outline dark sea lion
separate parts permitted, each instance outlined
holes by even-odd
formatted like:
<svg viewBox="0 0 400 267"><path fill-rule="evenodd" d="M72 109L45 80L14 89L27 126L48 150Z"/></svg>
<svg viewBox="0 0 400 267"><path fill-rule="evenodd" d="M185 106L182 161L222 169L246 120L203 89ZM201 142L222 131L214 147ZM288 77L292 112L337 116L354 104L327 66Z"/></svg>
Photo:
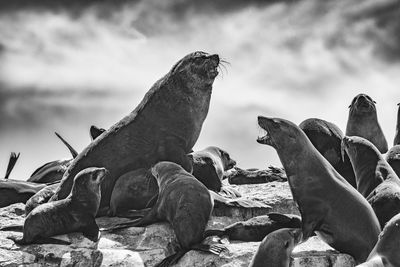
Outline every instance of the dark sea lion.
<svg viewBox="0 0 400 267"><path fill-rule="evenodd" d="M375 103L369 95L363 94L359 94L353 99L350 107L346 130L346 136L359 136L364 138L368 140L376 146L381 153L385 153L388 151L388 147L386 139L378 121L376 108Z"/></svg>
<svg viewBox="0 0 400 267"><path fill-rule="evenodd" d="M302 235L301 229L296 229L284 228L275 231L267 235L262 241L257 251L253 257L249 267L263 267L267 266L282 267L290 267L290 256L295 246L300 242Z"/></svg>
<svg viewBox="0 0 400 267"><path fill-rule="evenodd" d="M8 179L10 174L14 167L20 155L20 153L16 154L15 152L11 152L8 165L6 171L6 175L5 173L4 179Z"/></svg>
<svg viewBox="0 0 400 267"><path fill-rule="evenodd" d="M152 198L157 195L159 190L158 185L156 179L152 175L150 170L142 168L134 171L128 172L119 177L115 184L111 197L110 202L110 207L109 216L115 216L124 217L124 211L131 210L137 210L144 209Z"/></svg>
<svg viewBox="0 0 400 267"><path fill-rule="evenodd" d="M230 155L224 150L218 147L214 146L210 146L202 150L193 152L191 154L193 157L193 175L200 181L209 189L218 192L221 190L222 184L222 179L224 172L232 168L236 165L236 161L230 158Z"/></svg>
<svg viewBox="0 0 400 267"><path fill-rule="evenodd" d="M105 128L99 128L93 125L90 128L90 135L92 140L94 140L107 130L103 129Z"/></svg>
<svg viewBox="0 0 400 267"><path fill-rule="evenodd" d="M278 181L282 182L287 181L287 178L283 168L275 167L269 165L267 169L259 169L255 168L247 169L242 169L238 167L234 167L234 169L229 171L224 174L224 179L228 179L229 183L238 185L245 184L255 184L266 183L274 181Z"/></svg>
<svg viewBox="0 0 400 267"><path fill-rule="evenodd" d="M80 170L90 166L102 166L110 170L110 176L102 183L102 194L101 207L107 208L116 179L124 173L141 168L149 168L154 164L165 159L181 165L187 170L192 170L191 163L187 156L191 151L198 138L209 108L213 82L218 73L217 69L220 63L218 55L212 55L202 52L195 52L186 56L174 65L169 73L155 83L135 110L89 144L78 156L73 162L64 175L59 188L51 200L56 200L65 198L71 190L73 178Z"/></svg>
<svg viewBox="0 0 400 267"><path fill-rule="evenodd" d="M345 180L319 152L312 144L302 130L292 122L278 118L270 118L259 116L258 121L259 126L266 131L266 135L257 139L258 143L269 145L275 148L285 169L292 194L301 214L302 224L303 240L307 239L315 232L320 238L338 251L352 255L358 263L365 261L376 242L380 231L379 222L372 208L363 196Z"/></svg>
<svg viewBox="0 0 400 267"><path fill-rule="evenodd" d="M400 145L400 103L396 104L399 106L397 116L396 130L395 133L394 141L393 145L396 146L396 145Z"/></svg>
<svg viewBox="0 0 400 267"><path fill-rule="evenodd" d="M0 179L0 208L8 206L15 203L26 203L31 197L42 189L47 185L45 184L37 184L19 180L5 179Z"/></svg>
<svg viewBox="0 0 400 267"><path fill-rule="evenodd" d="M165 161L156 164L151 170L152 174L157 180L159 191L157 202L144 217L136 221L125 223L112 228L112 230L134 226L144 226L161 221L167 221L171 224L180 246L178 252L164 259L158 266L169 266L177 261L188 251L192 249L205 251L217 254L223 251L224 246L200 244L204 239L203 235L213 208L213 201L208 189L192 175L184 170L181 166L175 163Z"/></svg>
<svg viewBox="0 0 400 267"><path fill-rule="evenodd" d="M386 155L386 160L393 169L399 178L400 176L400 145L395 145L390 149Z"/></svg>
<svg viewBox="0 0 400 267"><path fill-rule="evenodd" d="M371 142L364 138L356 136L349 137L345 136L342 141L342 147L346 152L349 157L356 175L357 190L366 198L374 189L386 179L389 172L387 163L380 152Z"/></svg>
<svg viewBox="0 0 400 267"><path fill-rule="evenodd" d="M56 182L52 184L49 184L40 190L27 200L25 206L25 214L27 215L35 208L40 205L48 202L48 201L54 194L59 185L59 182Z"/></svg>
<svg viewBox="0 0 400 267"><path fill-rule="evenodd" d="M355 175L350 161L346 153L342 159L341 150L341 142L344 135L338 126L333 123L320 119L314 118L310 118L302 122L299 126L304 132L310 140L313 145L330 164L334 167L337 172L349 182L352 186L356 188Z"/></svg>
<svg viewBox="0 0 400 267"><path fill-rule="evenodd" d="M18 244L23 245L34 243L51 243L55 240L49 237L74 232L82 232L84 236L95 242L99 239L99 229L95 220L95 216L99 207L101 195L100 186L101 183L108 173L105 168L98 168L92 167L81 171L76 175L70 195L65 199L53 202L46 203L37 207L31 211L25 220L23 228L23 238L9 237ZM12 227L5 227L0 230L9 230L14 228Z"/></svg>
<svg viewBox="0 0 400 267"><path fill-rule="evenodd" d="M204 236L206 237L214 235L221 237L226 235L231 240L239 240L247 242L257 242L262 241L266 235L276 230L283 228L301 228L301 218L297 215L274 213L270 213L268 214L254 217L246 221L242 221L234 223L220 230L214 229L210 229L205 231Z"/></svg>
<svg viewBox="0 0 400 267"><path fill-rule="evenodd" d="M366 262L357 266L358 267L396 267L400 266L400 214L397 214L386 224L383 230L379 236L379 240L371 252Z"/></svg>
<svg viewBox="0 0 400 267"><path fill-rule="evenodd" d="M77 151L62 137L57 133L55 133L58 138L66 145L72 155L72 159L65 159L52 161L45 164L40 167L33 172L31 176L27 181L37 183L53 183L61 180L65 172L68 168L72 162L74 158L78 155Z"/></svg>

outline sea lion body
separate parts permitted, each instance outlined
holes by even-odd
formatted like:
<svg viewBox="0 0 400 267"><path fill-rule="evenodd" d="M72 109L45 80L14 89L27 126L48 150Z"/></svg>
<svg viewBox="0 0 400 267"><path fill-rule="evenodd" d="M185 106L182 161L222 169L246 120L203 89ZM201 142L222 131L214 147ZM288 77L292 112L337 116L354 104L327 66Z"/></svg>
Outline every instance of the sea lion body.
<svg viewBox="0 0 400 267"><path fill-rule="evenodd" d="M395 145L390 149L386 155L386 160L395 172L399 178L400 176L400 145Z"/></svg>
<svg viewBox="0 0 400 267"><path fill-rule="evenodd" d="M38 184L25 181L8 179L0 179L0 208L16 203L25 203L34 195L46 186L45 184Z"/></svg>
<svg viewBox="0 0 400 267"><path fill-rule="evenodd" d="M282 228L301 228L301 218L296 215L288 215L276 213L270 213L270 214L258 216L252 218L246 221L237 222L226 227L220 230L206 230L204 235L205 237L213 235L216 235L220 237L227 236L231 240L239 240L247 242L258 242L263 240L265 236L272 232Z"/></svg>
<svg viewBox="0 0 400 267"><path fill-rule="evenodd" d="M236 165L236 161L230 158L230 155L224 150L218 147L211 146L202 150L190 153L193 157L193 176L203 183L207 188L216 192L220 192L222 185L222 180L224 172L232 168Z"/></svg>
<svg viewBox="0 0 400 267"><path fill-rule="evenodd" d="M363 196L346 181L318 151L312 144L302 130L293 123L283 119L258 116L258 125L268 133L263 137L259 137L257 141L262 144L266 144L275 148L286 172L289 184L294 200L297 204L301 214L303 239L307 239L315 232L324 241L337 250L352 255L358 263L365 261L376 242L380 231L379 222L373 210Z"/></svg>
<svg viewBox="0 0 400 267"><path fill-rule="evenodd" d="M376 108L375 103L372 98L365 94L358 94L352 101L351 105L349 106L350 110L346 129L346 136L359 136L364 138L368 140L376 146L381 153L385 153L388 151L388 147L386 139L378 121Z"/></svg>
<svg viewBox="0 0 400 267"><path fill-rule="evenodd" d="M93 141L78 155L64 175L58 190L51 200L63 199L68 195L71 189L73 178L80 170L90 166L102 166L108 169L110 173L109 177L102 183L102 198L100 207L108 207L115 180L124 173L141 168L149 168L158 161L167 160L180 164L187 170L191 170L191 164L187 156L191 151L198 137L209 108L213 82L218 73L217 68L219 64L219 55L211 55L201 52L196 52L186 56L177 63L168 74L155 83L135 110Z"/></svg>
<svg viewBox="0 0 400 267"><path fill-rule="evenodd" d="M350 161L347 154L345 154L342 160L341 147L341 142L344 135L343 134L339 127L332 123L321 119L314 118L310 118L302 122L299 126L304 132L314 146L321 154L335 169L343 177L354 187L356 188L355 175Z"/></svg>
<svg viewBox="0 0 400 267"><path fill-rule="evenodd" d="M95 216L99 207L101 195L100 188L100 184L108 172L103 168L96 168L88 168L78 173L74 180L73 188L70 195L65 199L53 202L46 203L37 207L31 211L25 220L23 230L23 236L21 239L11 238L18 244L24 245L34 243L39 241L43 238L48 238L52 236L57 235L80 231L87 237L93 241L97 241L99 232L98 227L95 221Z"/></svg>
<svg viewBox="0 0 400 267"><path fill-rule="evenodd" d="M398 214L388 221L379 237L379 239L373 250L371 252L366 262L357 266L358 267L395 267L400 266L400 214Z"/></svg>
<svg viewBox="0 0 400 267"><path fill-rule="evenodd" d="M59 185L59 183L53 183L55 184L48 185L43 188L40 190L26 201L25 210L25 214L27 215L35 208L40 205L48 202L48 201L54 194Z"/></svg>
<svg viewBox="0 0 400 267"><path fill-rule="evenodd" d="M295 246L299 243L301 239L302 233L301 229L294 229L284 228L275 231L267 235L262 241L257 251L253 257L249 267L263 267L267 266L282 267L290 267L290 256Z"/></svg>

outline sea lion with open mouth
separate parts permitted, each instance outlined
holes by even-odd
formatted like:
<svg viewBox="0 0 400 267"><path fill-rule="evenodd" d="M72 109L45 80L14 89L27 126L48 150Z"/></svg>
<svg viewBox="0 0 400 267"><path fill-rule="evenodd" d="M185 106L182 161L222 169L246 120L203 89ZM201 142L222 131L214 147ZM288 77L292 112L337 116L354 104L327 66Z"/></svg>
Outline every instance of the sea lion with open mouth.
<svg viewBox="0 0 400 267"><path fill-rule="evenodd" d="M377 241L380 230L379 222L372 208L363 196L345 180L319 152L312 144L305 134L298 126L291 122L280 118L270 118L259 116L258 121L259 126L266 131L266 135L257 139L257 143L269 145L276 149L287 175L289 184L294 200L297 204L302 218L302 226L303 240L307 239L315 232L324 241L337 250L352 255L358 263L365 261Z"/></svg>
<svg viewBox="0 0 400 267"><path fill-rule="evenodd" d="M92 166L99 166L107 168L110 174L102 184L101 214L106 214L111 195L116 179L123 174L129 171L141 168L149 168L154 164L163 160L175 162L190 172L192 168L191 163L187 156L191 151L199 136L204 121L207 115L209 108L213 82L217 75L220 62L219 55L212 55L202 52L195 52L186 56L175 64L169 73L154 84L134 111L103 133L81 152L73 162L64 175L59 188L50 201L62 199L68 195L72 186L73 178L80 170Z"/></svg>
<svg viewBox="0 0 400 267"><path fill-rule="evenodd" d="M365 94L358 94L352 101L350 106L349 115L347 123L346 132L346 136L359 136L364 138L368 140L376 146L381 153L385 153L388 151L388 147L386 139L378 121L376 108L375 104L376 102L369 96Z"/></svg>

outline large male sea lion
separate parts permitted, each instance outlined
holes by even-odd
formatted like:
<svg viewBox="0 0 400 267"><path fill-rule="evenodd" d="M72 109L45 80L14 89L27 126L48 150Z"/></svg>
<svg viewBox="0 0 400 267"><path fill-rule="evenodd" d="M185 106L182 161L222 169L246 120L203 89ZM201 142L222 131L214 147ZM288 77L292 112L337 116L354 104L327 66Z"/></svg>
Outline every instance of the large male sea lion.
<svg viewBox="0 0 400 267"><path fill-rule="evenodd" d="M381 153L385 153L388 151L388 147L386 139L378 121L376 108L375 103L369 95L363 94L359 94L353 99L351 105L348 107L350 108L349 113L346 130L346 136L358 136L363 137L368 140L376 146Z"/></svg>
<svg viewBox="0 0 400 267"><path fill-rule="evenodd" d="M301 214L303 239L307 239L315 232L324 241L337 250L352 255L358 263L365 261L376 242L380 231L379 222L370 205L361 194L346 181L318 151L312 144L302 130L292 122L278 118L270 118L259 116L258 121L259 126L266 131L266 135L257 139L258 143L270 145L275 148L286 172L289 184L294 200L297 204Z"/></svg>
<svg viewBox="0 0 400 267"><path fill-rule="evenodd" d="M394 141L393 145L396 146L396 145L400 145L400 103L396 104L399 106L397 116L396 130L395 133Z"/></svg>
<svg viewBox="0 0 400 267"><path fill-rule="evenodd" d="M161 221L167 221L171 224L180 246L178 252L168 257L161 262L159 266L168 266L176 262L188 251L192 249L205 251L218 254L223 251L224 246L200 244L204 238L203 235L213 208L213 201L208 189L192 175L184 170L182 167L175 163L163 161L155 165L151 170L152 174L157 180L159 188L158 198L155 204L147 213L144 217L136 221L121 224L108 230L112 230L134 226L144 226Z"/></svg>
<svg viewBox="0 0 400 267"><path fill-rule="evenodd" d="M382 232L379 236L379 240L371 252L366 262L357 266L358 267L396 267L400 266L400 213L391 219L385 226Z"/></svg>
<svg viewBox="0 0 400 267"><path fill-rule="evenodd" d="M187 156L191 151L198 138L209 108L213 81L218 74L219 58L216 54L212 55L202 52L195 52L186 56L175 64L173 68L165 76L155 83L135 110L102 134L80 153L63 176L60 187L51 200L63 199L68 195L71 189L73 178L80 170L90 166L102 166L110 170L110 176L102 183L102 194L101 207L108 207L115 180L124 173L140 168L149 168L157 162L164 160L172 161L181 165L187 170L191 170L191 163Z"/></svg>
<svg viewBox="0 0 400 267"><path fill-rule="evenodd" d="M353 136L351 137L345 136L342 141L342 150L343 148L349 157L356 175L356 188L365 198L380 184L386 179L390 171L388 168L388 164L383 157L380 152L371 142L364 138L357 136Z"/></svg>
<svg viewBox="0 0 400 267"><path fill-rule="evenodd" d="M82 232L86 237L95 242L98 240L99 230L95 220L95 216L99 207L101 195L100 185L107 174L106 168L96 168L92 167L81 171L76 175L71 192L67 198L62 200L43 204L31 211L25 220L23 228L23 238L9 237L18 244L23 245L34 243L51 243L55 240L49 237L53 236L73 232ZM0 230L14 230L16 226L5 227Z"/></svg>
<svg viewBox="0 0 400 267"><path fill-rule="evenodd" d="M341 150L341 141L344 135L338 126L333 123L320 119L315 118L311 118L303 121L299 126L304 132L318 151L322 154L341 176L345 178L352 186L356 188L355 175L350 161L346 153L342 159Z"/></svg>
<svg viewBox="0 0 400 267"><path fill-rule="evenodd" d="M253 257L249 267L263 267L267 266L280 267L290 267L290 256L295 246L300 242L302 235L301 229L296 229L284 228L275 231L267 235L262 241L257 251Z"/></svg>
<svg viewBox="0 0 400 267"><path fill-rule="evenodd" d="M247 242L257 242L262 241L266 235L276 230L283 228L301 228L301 218L297 215L288 215L277 213L270 213L268 214L254 217L246 221L237 222L226 227L220 230L216 229L209 229L205 231L204 236L206 237L214 235L221 237L226 236L231 240L239 240Z"/></svg>
<svg viewBox="0 0 400 267"><path fill-rule="evenodd" d="M398 176L400 177L400 145L395 145L390 149L386 155L386 160L393 169L397 175Z"/></svg>

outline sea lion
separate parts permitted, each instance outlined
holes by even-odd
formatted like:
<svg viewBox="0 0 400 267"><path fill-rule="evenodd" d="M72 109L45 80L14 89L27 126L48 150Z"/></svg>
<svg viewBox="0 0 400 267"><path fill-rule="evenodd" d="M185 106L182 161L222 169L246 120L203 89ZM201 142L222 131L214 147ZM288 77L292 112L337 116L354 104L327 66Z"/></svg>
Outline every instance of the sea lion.
<svg viewBox="0 0 400 267"><path fill-rule="evenodd" d="M0 179L0 208L8 206L15 203L26 203L28 200L30 198L46 186L46 184L41 184L31 183L26 181L7 179Z"/></svg>
<svg viewBox="0 0 400 267"><path fill-rule="evenodd" d="M277 213L270 213L268 214L254 217L246 221L242 221L234 223L220 230L216 229L209 229L205 231L204 236L206 237L214 235L221 237L226 236L231 240L239 240L247 242L257 242L262 241L262 239L270 233L276 230L283 228L301 228L301 218L297 215L288 214L288 215Z"/></svg>
<svg viewBox="0 0 400 267"><path fill-rule="evenodd" d="M399 106L397 116L396 130L395 133L394 141L393 145L396 146L396 145L400 145L400 103L396 104Z"/></svg>
<svg viewBox="0 0 400 267"><path fill-rule="evenodd" d="M355 175L349 158L346 153L342 159L341 150L341 142L344 135L338 126L333 123L320 119L315 118L311 118L303 121L299 126L304 132L314 146L329 163L334 167L337 172L349 182L352 186L356 188Z"/></svg>
<svg viewBox="0 0 400 267"><path fill-rule="evenodd" d="M380 152L371 142L364 138L356 136L349 137L345 136L342 141L342 148L349 156L356 175L356 179L357 189L365 198L380 184L387 178L388 172L390 172L388 164L383 157Z"/></svg>
<svg viewBox="0 0 400 267"><path fill-rule="evenodd" d="M286 172L294 201L296 202L302 217L302 224L303 240L307 239L315 232L320 238L338 251L352 255L358 263L365 261L376 242L380 231L379 222L371 207L364 197L344 179L318 151L312 144L305 134L298 126L291 122L280 118L270 118L259 116L258 121L259 126L266 131L266 135L257 139L257 143L269 145L275 148Z"/></svg>
<svg viewBox="0 0 400 267"><path fill-rule="evenodd" d="M400 145L395 145L390 149L386 155L386 160L393 169L399 178L400 176Z"/></svg>
<svg viewBox="0 0 400 267"><path fill-rule="evenodd" d="M175 163L163 161L152 167L151 172L156 179L158 184L159 190L158 198L155 205L150 209L144 217L135 221L121 224L106 230L112 230L124 228L131 226L144 226L161 221L167 221L171 224L180 246L178 252L164 259L158 266L169 266L177 261L188 251L192 249L215 253L218 254L225 248L219 245L212 245L200 244L204 238L203 235L213 208L213 201L208 189L192 175L186 171L179 165Z"/></svg>
<svg viewBox="0 0 400 267"><path fill-rule="evenodd" d="M222 184L222 179L224 172L232 168L236 165L236 161L230 158L230 155L224 150L218 147L214 146L210 146L202 150L193 152L191 154L193 157L193 175L200 181L209 189L218 192L221 190Z"/></svg>
<svg viewBox="0 0 400 267"><path fill-rule="evenodd" d="M295 246L300 242L302 235L301 229L296 229L284 228L275 231L267 235L262 241L257 251L253 257L249 267L263 267L267 266L282 267L290 267L290 256Z"/></svg>
<svg viewBox="0 0 400 267"><path fill-rule="evenodd" d="M110 201L110 205L109 216L114 216L125 217L124 211L131 210L138 210L143 209L150 206L147 205L152 198L156 196L159 190L158 185L156 179L152 175L150 169L141 168L124 174L116 181L111 197Z"/></svg>
<svg viewBox="0 0 400 267"><path fill-rule="evenodd" d="M107 130L103 129L105 128L99 128L93 125L90 128L90 135L92 140L94 140Z"/></svg>
<svg viewBox="0 0 400 267"><path fill-rule="evenodd" d="M399 254L400 246L400 214L396 214L386 225L380 235L377 243L371 252L366 262L357 266L358 267L396 267L400 266L400 252Z"/></svg>
<svg viewBox="0 0 400 267"><path fill-rule="evenodd" d="M50 184L41 189L27 200L25 206L25 215L27 215L35 208L40 205L48 202L48 201L54 194L59 185L59 182L54 182L56 183Z"/></svg>
<svg viewBox="0 0 400 267"><path fill-rule="evenodd" d="M359 94L353 99L351 105L348 107L350 108L349 113L346 130L346 136L359 136L364 138L368 140L376 146L381 153L385 153L388 151L388 147L386 139L378 121L376 108L375 103L369 95L363 94Z"/></svg>
<svg viewBox="0 0 400 267"><path fill-rule="evenodd" d="M235 167L224 174L224 179L227 179L230 184L242 185L240 184L255 184L266 183L276 181L282 182L287 181L287 178L283 168L275 167L269 165L267 169L259 169L255 168L247 169L242 169L238 167Z"/></svg>
<svg viewBox="0 0 400 267"><path fill-rule="evenodd" d="M192 170L191 163L187 156L191 151L199 136L204 121L208 113L213 83L218 73L217 69L220 62L218 55L212 55L202 52L195 52L186 56L175 64L169 73L155 83L135 110L98 137L87 146L76 158L63 176L60 186L50 201L62 199L68 195L71 189L73 178L79 171L89 166L103 166L109 170L110 174L102 184L102 193L101 208L104 213L107 209L116 179L124 173L141 168L149 168L154 164L165 159L181 165L187 170Z"/></svg>
<svg viewBox="0 0 400 267"><path fill-rule="evenodd" d="M72 159L65 159L52 161L45 164L35 170L27 181L37 183L53 183L61 180L65 172L74 159L78 154L76 150L62 137L55 131L56 136L66 145L72 155Z"/></svg>
<svg viewBox="0 0 400 267"><path fill-rule="evenodd" d="M15 152L11 152L8 165L6 171L6 175L5 173L4 179L8 179L10 174L14 167L20 155L20 153L16 154Z"/></svg>
<svg viewBox="0 0 400 267"><path fill-rule="evenodd" d="M99 229L95 220L95 216L99 207L101 195L100 184L107 175L108 171L104 168L97 168L93 167L82 170L76 175L70 195L65 199L53 202L46 203L37 207L31 211L25 220L23 228L23 238L8 237L20 245L24 245L34 243L45 243L55 241L49 237L53 236L73 232L82 232L84 236L95 242L99 239ZM13 230L15 226L5 227L0 230Z"/></svg>

